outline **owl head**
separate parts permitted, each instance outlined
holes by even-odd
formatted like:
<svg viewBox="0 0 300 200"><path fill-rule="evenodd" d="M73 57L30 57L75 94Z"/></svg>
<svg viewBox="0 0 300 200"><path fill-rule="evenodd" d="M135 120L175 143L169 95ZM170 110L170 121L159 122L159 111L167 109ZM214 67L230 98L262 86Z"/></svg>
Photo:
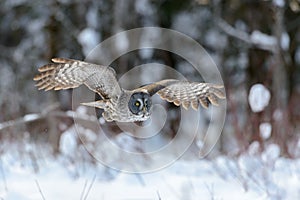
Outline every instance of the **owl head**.
<svg viewBox="0 0 300 200"><path fill-rule="evenodd" d="M135 92L137 93L133 93L130 98L128 104L129 110L135 115L139 116L143 118L148 118L150 114L150 110L152 102L149 94L144 92Z"/></svg>

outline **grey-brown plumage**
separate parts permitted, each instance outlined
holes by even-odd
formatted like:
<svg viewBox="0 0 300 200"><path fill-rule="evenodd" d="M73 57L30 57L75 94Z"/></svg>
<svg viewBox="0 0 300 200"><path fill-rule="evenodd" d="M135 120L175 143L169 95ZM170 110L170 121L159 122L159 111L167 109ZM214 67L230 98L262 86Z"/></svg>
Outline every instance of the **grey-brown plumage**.
<svg viewBox="0 0 300 200"><path fill-rule="evenodd" d="M151 100L151 96L157 93L161 98L178 106L181 105L187 110L190 106L197 111L200 104L206 108L211 104L218 105L218 99L224 99L225 97L222 91L220 90L223 86L210 83L205 83L191 82L172 79L163 80L132 90L126 90L120 87L117 81L115 72L113 68L81 61L61 58L53 58L51 63L43 66L38 69L40 73L34 77L34 79L39 90L57 90L75 88L84 84L91 90L99 94L103 100L81 104L104 109L103 116L105 120L109 121L130 122L147 120L149 118L152 105Z"/></svg>

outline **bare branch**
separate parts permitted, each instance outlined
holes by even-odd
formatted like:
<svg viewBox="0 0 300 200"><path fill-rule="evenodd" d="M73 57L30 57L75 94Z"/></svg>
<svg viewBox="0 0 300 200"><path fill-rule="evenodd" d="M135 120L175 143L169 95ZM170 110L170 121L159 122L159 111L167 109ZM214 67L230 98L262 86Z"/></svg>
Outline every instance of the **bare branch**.
<svg viewBox="0 0 300 200"><path fill-rule="evenodd" d="M161 200L161 196L160 195L159 190L155 191L157 192L158 200Z"/></svg>
<svg viewBox="0 0 300 200"><path fill-rule="evenodd" d="M243 31L237 29L232 26L224 20L220 18L217 19L217 24L224 32L230 36L234 37L245 42L249 44L251 44L251 42L250 35Z"/></svg>
<svg viewBox="0 0 300 200"><path fill-rule="evenodd" d="M73 111L68 111L64 112L62 111L50 111L48 112L36 113L28 114L20 118L13 120L8 121L1 123L0 124L0 130L2 130L13 126L17 126L23 124L36 121L48 117L46 116L60 117L64 117L73 119L78 120L93 122L98 122L97 118L94 116L79 114Z"/></svg>
<svg viewBox="0 0 300 200"><path fill-rule="evenodd" d="M35 182L37 186L38 190L40 193L43 200L45 200L45 198L42 191L40 186L37 180L35 180Z"/></svg>
<svg viewBox="0 0 300 200"><path fill-rule="evenodd" d="M272 52L275 52L277 44L277 41L275 37L265 34L257 30L254 31L250 34L247 33L241 30L235 28L228 23L224 20L220 18L217 18L216 22L220 29L230 36L231 36L240 40L252 46L254 46L260 49Z"/></svg>
<svg viewBox="0 0 300 200"><path fill-rule="evenodd" d="M83 189L83 192L82 190L80 200L84 200L83 199L87 186L88 180L88 178L85 182Z"/></svg>
<svg viewBox="0 0 300 200"><path fill-rule="evenodd" d="M94 183L96 178L96 174L95 174L90 184L88 189L87 190L85 197L84 196L83 200L87 200L87 198Z"/></svg>

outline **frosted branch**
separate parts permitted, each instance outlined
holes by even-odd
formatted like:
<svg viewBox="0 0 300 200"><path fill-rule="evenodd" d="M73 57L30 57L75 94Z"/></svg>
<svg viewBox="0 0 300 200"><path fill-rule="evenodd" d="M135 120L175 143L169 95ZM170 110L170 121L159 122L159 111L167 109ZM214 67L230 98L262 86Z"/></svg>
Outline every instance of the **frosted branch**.
<svg viewBox="0 0 300 200"><path fill-rule="evenodd" d="M61 111L50 111L48 112L36 113L28 114L20 118L0 123L0 131L7 128L24 124L31 122L37 121L38 120L43 119L49 116L56 117L62 117L69 118L77 120L87 121L92 122L98 122L97 118L95 116L91 116L87 114L83 114L72 111L65 111L67 112Z"/></svg>
<svg viewBox="0 0 300 200"><path fill-rule="evenodd" d="M273 36L268 35L257 30L253 31L250 35L244 31L235 28L229 24L224 20L220 18L217 19L217 24L220 28L223 31L230 36L231 36L240 40L246 43L261 49L268 51L273 52L276 50L277 46L277 41L275 37Z"/></svg>

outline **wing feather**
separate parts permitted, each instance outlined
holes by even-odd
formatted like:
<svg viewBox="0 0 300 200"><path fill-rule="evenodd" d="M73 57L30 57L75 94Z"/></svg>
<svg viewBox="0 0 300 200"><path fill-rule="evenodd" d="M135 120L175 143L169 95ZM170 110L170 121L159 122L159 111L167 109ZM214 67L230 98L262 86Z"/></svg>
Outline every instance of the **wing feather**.
<svg viewBox="0 0 300 200"><path fill-rule="evenodd" d="M52 61L54 63L47 64L39 68L38 70L40 73L35 76L33 80L37 82L36 85L39 90L59 90L79 87L80 85L84 84L91 90L99 94L104 98L110 98L117 95L121 94L121 89L117 81L115 71L111 67L94 64L77 60L68 59L62 58L53 58Z"/></svg>
<svg viewBox="0 0 300 200"><path fill-rule="evenodd" d="M176 106L182 105L186 109L191 107L195 110L199 109L199 105L205 108L208 108L209 104L218 105L218 99L224 99L225 96L222 90L221 90L224 86L210 83L205 83L191 82L172 79L168 79L144 86L142 89L145 89L152 95L156 93L163 99L169 102L173 102Z"/></svg>

